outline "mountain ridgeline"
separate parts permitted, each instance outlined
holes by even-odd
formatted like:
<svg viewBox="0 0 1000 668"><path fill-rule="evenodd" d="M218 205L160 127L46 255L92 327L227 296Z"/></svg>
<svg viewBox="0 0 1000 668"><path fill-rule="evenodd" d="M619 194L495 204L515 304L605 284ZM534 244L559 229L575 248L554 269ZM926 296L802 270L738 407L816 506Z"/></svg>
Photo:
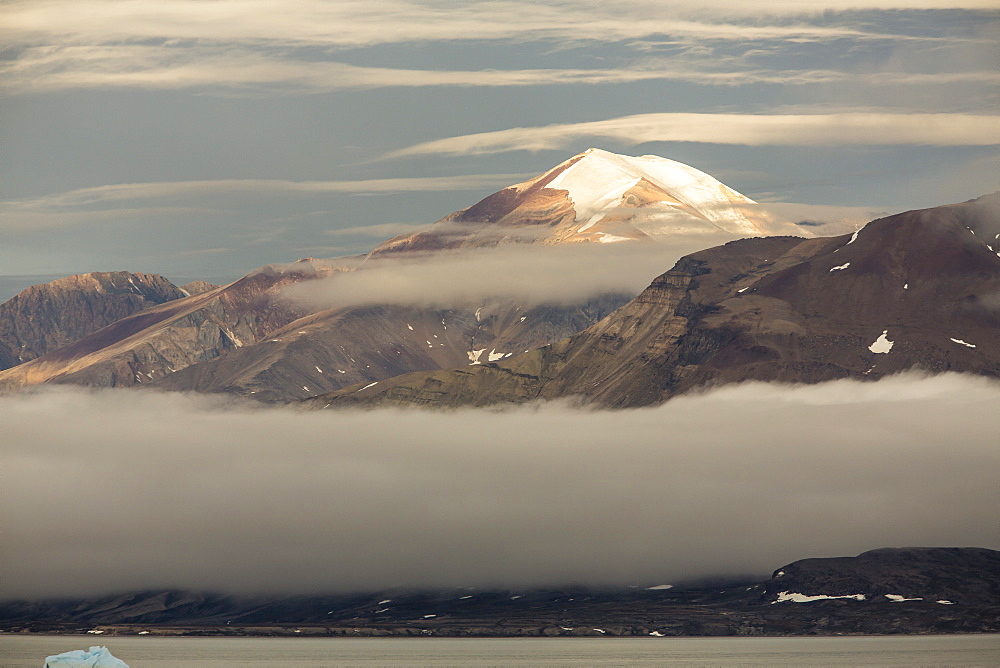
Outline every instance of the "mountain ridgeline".
<svg viewBox="0 0 1000 668"><path fill-rule="evenodd" d="M152 388L231 394L272 403L307 401L318 407L362 405L479 406L561 398L607 407L648 406L696 388L751 380L812 383L843 378L874 379L910 368L1000 376L1000 193L959 204L903 213L874 221L852 235L819 238L770 218L756 203L697 169L656 156L628 157L591 148L532 179L504 189L417 232L386 241L364 256L265 266L228 285L176 287L163 277L123 272L85 274L30 288L0 306L0 392L41 384ZM433 268L495 250L530 249L534 262L555 264L556 247L592 248L588 262L642 252L672 264L681 253L732 240L685 256L638 295L603 286L585 296L549 303L482 293L474 299L348 303L294 298L288 291L378 275L380 267L417 263ZM504 263L494 278L502 284L514 270Z"/></svg>
<svg viewBox="0 0 1000 668"><path fill-rule="evenodd" d="M653 405L692 389L750 380L813 383L844 378L873 379L912 368L930 372L959 371L1000 378L1000 195L991 195L966 203L908 212L873 221L853 235L823 238L772 237L743 239L686 256L632 301L592 327L568 339L502 361L461 369L408 374L365 388L351 387L310 400L315 407L358 405L482 406L562 397L609 408Z"/></svg>
<svg viewBox="0 0 1000 668"><path fill-rule="evenodd" d="M656 156L628 157L591 149L528 181L504 189L413 234L384 242L365 257L318 260L309 258L289 264L264 267L229 285L196 291L188 297L176 292L100 318L81 317L77 308L65 308L65 281L33 288L11 301L10 331L22 332L30 319L52 307L80 327L70 332L52 318L37 323L49 344L43 347L15 335L2 353L13 368L0 372L0 390L9 391L42 383L222 392L270 402L291 402L359 383L368 384L406 373L495 361L566 338L592 325L635 296L613 289L566 302L538 304L485 295L474 304L458 303L432 307L372 302L360 305L314 304L287 298L283 291L291 286L335 279L343 272L365 272L384 263L417 258L426 263L483 248L524 244L539 248L587 243L600 250L630 242L640 248L665 240L683 240L692 248L704 247L706 241L768 234L783 228L758 210L754 202L695 168ZM27 298L31 292L50 295L45 307ZM103 293L92 289L89 299L98 301Z"/></svg>
<svg viewBox="0 0 1000 668"><path fill-rule="evenodd" d="M115 322L147 308L189 296L188 292L174 285L161 275L121 272L98 272L67 277L47 284L32 286L0 305L0 370L13 367L51 352Z"/></svg>

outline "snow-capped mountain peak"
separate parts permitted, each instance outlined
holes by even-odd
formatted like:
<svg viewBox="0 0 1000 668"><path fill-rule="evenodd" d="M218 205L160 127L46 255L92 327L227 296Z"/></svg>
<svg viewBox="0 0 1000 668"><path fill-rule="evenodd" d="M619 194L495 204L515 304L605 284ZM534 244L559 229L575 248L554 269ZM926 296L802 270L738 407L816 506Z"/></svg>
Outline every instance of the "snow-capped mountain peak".
<svg viewBox="0 0 1000 668"><path fill-rule="evenodd" d="M374 255L396 252L439 250L516 243L552 245L586 242L608 243L629 241L686 240L712 245L736 238L776 234L809 235L790 224L778 224L753 201L709 175L686 164L653 155L634 157L591 148L534 178L499 191L421 231L386 241L373 251Z"/></svg>
<svg viewBox="0 0 1000 668"><path fill-rule="evenodd" d="M626 208L645 209L644 223L637 226L646 234L662 233L665 222L677 222L675 213L683 212L711 223L724 231L752 236L765 233L752 219L754 201L730 188L708 174L682 163L654 155L635 157L620 155L593 147L553 169L545 176L554 175L544 187L567 191L576 212L576 221L580 223L577 233L586 232L607 216ZM645 184L644 192L637 194L636 188ZM628 201L630 193L637 196Z"/></svg>

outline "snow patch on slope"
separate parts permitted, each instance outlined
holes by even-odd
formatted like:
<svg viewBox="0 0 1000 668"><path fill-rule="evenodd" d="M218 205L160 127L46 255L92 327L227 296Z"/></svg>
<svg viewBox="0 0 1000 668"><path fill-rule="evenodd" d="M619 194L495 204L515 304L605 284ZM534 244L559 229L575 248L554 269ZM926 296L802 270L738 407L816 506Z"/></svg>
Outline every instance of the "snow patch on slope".
<svg viewBox="0 0 1000 668"><path fill-rule="evenodd" d="M886 594L883 596L893 602L919 601L923 600L923 597L908 598L902 595L890 594Z"/></svg>
<svg viewBox="0 0 1000 668"><path fill-rule="evenodd" d="M624 241L629 241L629 238L605 233L600 233L599 243L614 243Z"/></svg>
<svg viewBox="0 0 1000 668"><path fill-rule="evenodd" d="M877 340L871 344L870 343L869 349L872 353L881 354L885 354L890 352L894 344L894 342L887 339L887 330L884 330Z"/></svg>
<svg viewBox="0 0 1000 668"><path fill-rule="evenodd" d="M778 603L784 602L805 603L821 600L842 599L851 599L861 601L866 599L865 594L845 595L808 595L791 592L783 591L778 594L777 600L771 602L772 605Z"/></svg>

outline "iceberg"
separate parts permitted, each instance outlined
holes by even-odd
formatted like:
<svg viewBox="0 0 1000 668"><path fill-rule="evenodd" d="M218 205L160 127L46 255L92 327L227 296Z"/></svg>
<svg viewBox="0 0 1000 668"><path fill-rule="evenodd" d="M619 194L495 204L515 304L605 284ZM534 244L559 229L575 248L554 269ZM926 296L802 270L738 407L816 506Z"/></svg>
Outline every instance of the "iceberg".
<svg viewBox="0 0 1000 668"><path fill-rule="evenodd" d="M99 646L92 646L88 651L76 650L46 657L43 668L129 668L127 664L111 654L107 647Z"/></svg>

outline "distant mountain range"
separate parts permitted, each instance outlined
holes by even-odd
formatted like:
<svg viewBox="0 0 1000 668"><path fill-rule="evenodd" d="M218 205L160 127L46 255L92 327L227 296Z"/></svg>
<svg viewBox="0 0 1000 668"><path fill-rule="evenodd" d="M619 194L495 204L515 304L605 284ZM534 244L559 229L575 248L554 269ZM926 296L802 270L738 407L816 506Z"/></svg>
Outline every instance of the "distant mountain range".
<svg viewBox="0 0 1000 668"><path fill-rule="evenodd" d="M652 583L617 589L574 587L509 591L496 589L398 590L330 595L288 596L243 596L184 591L154 591L126 593L88 599L0 602L1 631L114 635L419 636L655 636L812 635L999 632L1000 621L1000 552L979 548L885 548L850 557L804 559L780 567L766 580L751 577L712 582L664 584Z"/></svg>
<svg viewBox="0 0 1000 668"><path fill-rule="evenodd" d="M118 272L115 287L104 286L104 274L89 274L30 288L0 307L0 321L12 335L0 339L10 352L0 352L6 371L0 373L0 390L11 390L44 382L103 387L153 386L157 388L231 393L272 402L295 401L357 383L366 384L413 371L456 367L474 362L490 362L557 341L591 326L635 295L613 290L571 303L536 304L501 298L443 308L378 304L327 308L283 298L282 291L291 285L329 279L342 272L364 271L380 262L418 257L425 262L476 249L524 245L540 247L612 243L686 239L694 249L712 240L762 235L785 229L758 210L752 201L695 168L654 156L633 158L591 148L530 181L507 188L414 234L390 239L367 256L334 260L307 259L287 265L268 265L227 286L201 286L189 296L161 277ZM161 289L155 298L146 286L152 281Z"/></svg>
<svg viewBox="0 0 1000 668"><path fill-rule="evenodd" d="M962 204L908 212L877 220L852 235L823 238L772 237L744 239L686 256L637 297L600 322L568 339L510 358L473 367L408 374L366 387L351 387L312 399L313 406L374 405L474 406L562 398L608 407L648 406L695 388L752 380L813 383L844 378L873 379L915 367L930 372L959 371L1000 378L1000 198L999 193Z"/></svg>
<svg viewBox="0 0 1000 668"><path fill-rule="evenodd" d="M694 388L750 380L813 382L851 377L872 379L910 368L1000 376L1000 195L878 219L852 235L818 238L770 218L753 201L694 168L656 156L628 157L591 149L524 183L510 186L415 233L387 240L365 256L266 266L229 285L192 284L181 288L158 276L120 272L71 277L28 289L0 306L0 392L45 383L229 393L274 403L306 400L319 407L347 405L481 405L561 398L610 407L650 405ZM290 287L334 285L346 275L362 277L394 262L420 262L430 266L485 250L531 248L543 264L560 248L647 249L679 240L701 251L686 255L638 296L614 288L556 304L487 295L474 304L326 303L288 298Z"/></svg>

